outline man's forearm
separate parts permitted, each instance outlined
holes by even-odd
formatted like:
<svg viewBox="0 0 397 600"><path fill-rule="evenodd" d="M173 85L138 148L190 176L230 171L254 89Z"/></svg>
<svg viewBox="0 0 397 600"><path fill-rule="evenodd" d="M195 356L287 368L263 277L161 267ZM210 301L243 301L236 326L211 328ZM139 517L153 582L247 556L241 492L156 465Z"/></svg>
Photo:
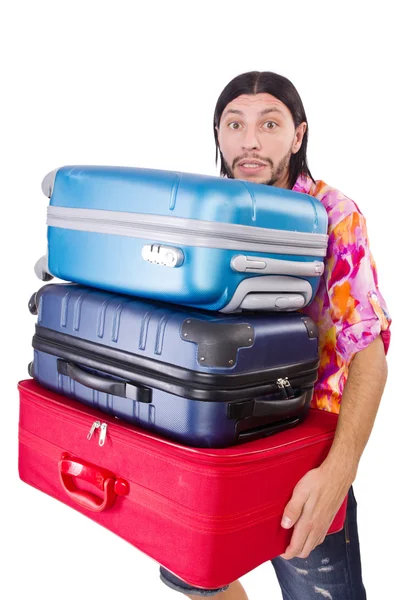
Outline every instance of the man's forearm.
<svg viewBox="0 0 397 600"><path fill-rule="evenodd" d="M387 377L387 366L382 339L378 337L365 349L357 353L351 363L341 402L341 407L334 440L328 455L322 466L330 471L330 475L334 476L342 482L353 483L361 456L371 433Z"/></svg>

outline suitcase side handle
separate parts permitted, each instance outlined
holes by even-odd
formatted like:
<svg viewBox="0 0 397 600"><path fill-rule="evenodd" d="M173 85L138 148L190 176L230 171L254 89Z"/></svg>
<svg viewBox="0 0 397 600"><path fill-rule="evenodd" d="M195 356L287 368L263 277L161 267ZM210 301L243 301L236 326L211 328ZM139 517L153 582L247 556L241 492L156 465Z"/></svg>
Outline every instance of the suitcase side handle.
<svg viewBox="0 0 397 600"><path fill-rule="evenodd" d="M233 271L244 273L254 273L306 277L312 277L321 276L324 272L324 263L320 261L311 261L307 262L286 260L257 256L253 256L237 255L232 258L230 265Z"/></svg>
<svg viewBox="0 0 397 600"><path fill-rule="evenodd" d="M130 382L117 381L109 378L86 371L74 363L60 359L57 360L57 368L58 374L64 375L69 377L74 381L92 389L116 396L130 399L145 403L152 403L152 390L143 386L136 385Z"/></svg>
<svg viewBox="0 0 397 600"><path fill-rule="evenodd" d="M81 506L94 512L100 512L113 506L117 496L121 496L126 495L129 491L129 486L127 481L121 478L117 478L112 472L76 457L72 457L65 452L58 464L59 475L62 486L65 491L72 500ZM102 498L92 493L78 488L75 482L76 477L92 484L105 493Z"/></svg>
<svg viewBox="0 0 397 600"><path fill-rule="evenodd" d="M271 400L265 400L255 399L239 402L229 403L228 408L228 418L232 419L236 419L252 417L276 417L282 419L292 416L298 411L305 408L308 397L308 393L312 395L312 390L304 390L298 392L291 397Z"/></svg>

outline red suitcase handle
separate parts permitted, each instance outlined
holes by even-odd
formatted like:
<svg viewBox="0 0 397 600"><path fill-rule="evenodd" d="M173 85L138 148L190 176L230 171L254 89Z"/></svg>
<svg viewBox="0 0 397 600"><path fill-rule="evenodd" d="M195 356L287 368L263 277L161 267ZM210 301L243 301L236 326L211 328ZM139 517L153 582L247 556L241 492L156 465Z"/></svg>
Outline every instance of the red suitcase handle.
<svg viewBox="0 0 397 600"><path fill-rule="evenodd" d="M58 464L60 479L63 488L70 498L83 507L94 512L100 512L113 506L117 496L122 496L127 494L129 490L129 486L127 481L121 478L117 478L112 472L76 457L73 457L66 453L62 457ZM84 490L78 488L75 483L74 478L79 478L92 484L100 490L104 492L103 498Z"/></svg>

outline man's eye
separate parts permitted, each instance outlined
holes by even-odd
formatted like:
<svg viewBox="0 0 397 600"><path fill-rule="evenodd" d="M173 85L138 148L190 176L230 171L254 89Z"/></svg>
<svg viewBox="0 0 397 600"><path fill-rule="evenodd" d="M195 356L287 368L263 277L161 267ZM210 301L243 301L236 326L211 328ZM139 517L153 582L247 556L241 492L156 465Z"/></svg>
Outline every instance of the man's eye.
<svg viewBox="0 0 397 600"><path fill-rule="evenodd" d="M232 122L228 124L228 128L235 130L237 130L240 126L241 125L237 122Z"/></svg>
<svg viewBox="0 0 397 600"><path fill-rule="evenodd" d="M264 127L267 129L273 129L278 126L277 125L276 123L271 121L268 121L264 123ZM269 126L270 124L270 128Z"/></svg>

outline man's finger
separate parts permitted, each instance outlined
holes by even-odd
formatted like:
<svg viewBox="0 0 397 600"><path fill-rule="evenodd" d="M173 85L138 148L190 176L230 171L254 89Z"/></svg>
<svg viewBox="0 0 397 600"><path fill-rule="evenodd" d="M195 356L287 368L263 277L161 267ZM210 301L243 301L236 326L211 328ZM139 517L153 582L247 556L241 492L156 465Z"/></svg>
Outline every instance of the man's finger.
<svg viewBox="0 0 397 600"><path fill-rule="evenodd" d="M302 549L296 556L303 559L306 559L312 551L318 544L320 540L316 534L313 533L315 532L310 532L302 548Z"/></svg>
<svg viewBox="0 0 397 600"><path fill-rule="evenodd" d="M307 538L305 543L299 556L301 558L306 558L315 548L323 543L327 534L329 527L328 527L325 533L323 531L319 533L318 531L315 533L313 529Z"/></svg>
<svg viewBox="0 0 397 600"><path fill-rule="evenodd" d="M295 490L290 500L286 506L284 510L281 525L283 528L288 529L292 527L297 521L301 515L304 508L305 503L309 497L309 493L298 487Z"/></svg>
<svg viewBox="0 0 397 600"><path fill-rule="evenodd" d="M307 523L299 521L295 527L291 540L289 545L284 553L280 555L283 559L289 560L299 555L302 551L306 543L307 538L310 534L310 530Z"/></svg>

